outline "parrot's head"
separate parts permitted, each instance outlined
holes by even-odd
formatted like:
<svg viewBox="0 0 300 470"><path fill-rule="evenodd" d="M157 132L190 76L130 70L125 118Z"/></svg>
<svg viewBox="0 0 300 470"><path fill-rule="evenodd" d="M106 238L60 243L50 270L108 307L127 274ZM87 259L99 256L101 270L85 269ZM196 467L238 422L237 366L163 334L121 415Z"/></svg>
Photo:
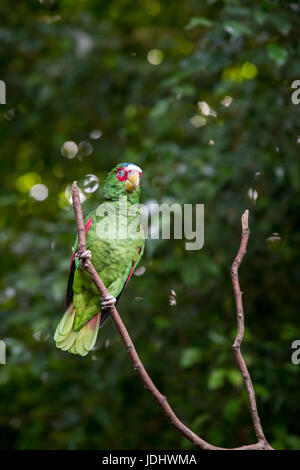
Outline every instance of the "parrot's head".
<svg viewBox="0 0 300 470"><path fill-rule="evenodd" d="M134 164L128 163L120 163L115 167L111 170L106 179L104 185L104 194L105 198L110 199L116 199L122 196L127 196L131 203L136 203L139 201L140 191L140 183L142 172L141 168Z"/></svg>

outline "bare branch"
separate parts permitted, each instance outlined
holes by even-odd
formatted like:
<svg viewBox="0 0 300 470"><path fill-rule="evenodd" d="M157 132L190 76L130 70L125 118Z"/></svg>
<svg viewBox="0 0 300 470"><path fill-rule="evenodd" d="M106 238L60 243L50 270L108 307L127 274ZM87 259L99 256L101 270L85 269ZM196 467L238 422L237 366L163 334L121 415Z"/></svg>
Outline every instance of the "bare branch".
<svg viewBox="0 0 300 470"><path fill-rule="evenodd" d="M145 389L148 390L161 407L171 424L184 436L194 444L205 450L230 450L212 445L201 438L191 430L178 418L168 402L166 397L160 393L148 374L139 357L129 334L116 308L113 304L110 308L110 314L121 336L131 361L135 370L139 375L144 384ZM82 211L78 190L76 181L72 186L72 196L77 228L78 238L78 249L86 251L86 241ZM90 260L86 259L84 263L84 267L92 279L102 297L108 296L107 290ZM232 449L233 450L258 450L271 449L267 441L260 438L257 443ZM242 340L243 332L243 313L241 306L242 320L240 330L240 337ZM236 279L238 279L236 269ZM238 266L242 260L240 259ZM253 400L249 403L253 404Z"/></svg>
<svg viewBox="0 0 300 470"><path fill-rule="evenodd" d="M238 270L241 263L246 252L248 240L250 232L248 222L249 211L247 209L241 217L242 225L242 231L240 247L231 268L231 275L235 300L236 306L238 328L235 340L232 347L248 394L250 410L252 420L254 429L258 442L265 444L266 448L272 449L265 438L258 413L257 408L254 389L250 375L240 349L244 334L244 314L242 298L242 294L239 283Z"/></svg>

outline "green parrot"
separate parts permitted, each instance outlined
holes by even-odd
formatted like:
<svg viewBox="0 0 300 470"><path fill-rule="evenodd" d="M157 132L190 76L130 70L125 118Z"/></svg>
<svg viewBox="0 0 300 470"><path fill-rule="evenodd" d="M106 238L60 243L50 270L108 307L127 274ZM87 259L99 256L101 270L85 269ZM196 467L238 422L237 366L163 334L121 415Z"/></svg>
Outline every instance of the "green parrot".
<svg viewBox="0 0 300 470"><path fill-rule="evenodd" d="M76 239L72 257L66 295L66 310L57 327L54 337L57 347L63 350L67 350L71 353L84 356L94 347L99 329L109 317L109 306L117 303L133 272L142 257L144 249L144 239L143 230L140 224L140 212L138 204L140 195L140 182L142 171L137 165L126 163L121 163L111 170L104 183L104 201L85 218L86 245L87 249L84 253L78 251L78 240ZM108 297L100 299L97 289L87 272L82 268L80 260L92 257L93 264L108 291Z"/></svg>

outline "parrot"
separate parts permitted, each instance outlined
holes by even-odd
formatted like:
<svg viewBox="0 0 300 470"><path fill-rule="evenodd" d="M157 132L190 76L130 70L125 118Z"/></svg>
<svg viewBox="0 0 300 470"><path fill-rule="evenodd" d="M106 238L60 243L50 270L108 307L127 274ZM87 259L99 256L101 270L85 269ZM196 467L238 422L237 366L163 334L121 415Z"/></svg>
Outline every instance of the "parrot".
<svg viewBox="0 0 300 470"><path fill-rule="evenodd" d="M109 307L116 304L128 283L144 252L145 239L140 220L139 200L140 196L140 182L143 171L137 165L130 163L120 163L108 173L103 186L103 193L104 199L95 210L91 211L84 220L86 237L86 251L82 252L78 249L78 237L76 237L70 268L69 277L66 292L66 302L65 311L55 331L54 338L57 348L81 356L85 356L94 348L99 330L109 317ZM87 258L91 259L96 270L103 282L109 295L104 298L100 298L98 290L82 265Z"/></svg>

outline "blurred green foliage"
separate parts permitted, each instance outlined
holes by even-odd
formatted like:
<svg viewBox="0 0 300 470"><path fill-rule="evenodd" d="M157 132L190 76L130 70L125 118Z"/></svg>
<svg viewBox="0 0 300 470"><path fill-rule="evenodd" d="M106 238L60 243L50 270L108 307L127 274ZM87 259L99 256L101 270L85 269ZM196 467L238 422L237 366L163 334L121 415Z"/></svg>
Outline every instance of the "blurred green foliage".
<svg viewBox="0 0 300 470"><path fill-rule="evenodd" d="M142 264L147 271L131 281L118 307L147 369L181 419L203 438L217 445L234 446L254 442L246 396L230 347L237 327L229 270L239 244L241 212L249 207L251 231L248 251L240 273L246 312L246 333L243 349L255 386L261 418L267 437L276 448L300 448L299 401L299 367L291 363L291 342L300 337L299 318L300 257L299 252L299 182L300 107L291 103L291 82L300 78L300 6L296 1L188 0L180 3L155 0L120 0L102 1L40 0L16 2L0 1L0 48L1 80L6 81L7 105L0 105L1 177L1 308L0 337L7 343L7 364L0 367L0 447L6 449L126 449L191 448L191 444L175 432L135 375L113 323L101 330L95 352L82 359L56 350L52 335L64 309L64 293L75 227L66 189L75 178L83 190L88 174L96 175L100 182L99 191L85 192L84 213L97 205L104 176L119 161L134 162L143 168L142 203L150 200L205 204L205 245L199 252L186 251L183 240L148 241ZM77 156L60 150L67 140L81 146Z"/></svg>

